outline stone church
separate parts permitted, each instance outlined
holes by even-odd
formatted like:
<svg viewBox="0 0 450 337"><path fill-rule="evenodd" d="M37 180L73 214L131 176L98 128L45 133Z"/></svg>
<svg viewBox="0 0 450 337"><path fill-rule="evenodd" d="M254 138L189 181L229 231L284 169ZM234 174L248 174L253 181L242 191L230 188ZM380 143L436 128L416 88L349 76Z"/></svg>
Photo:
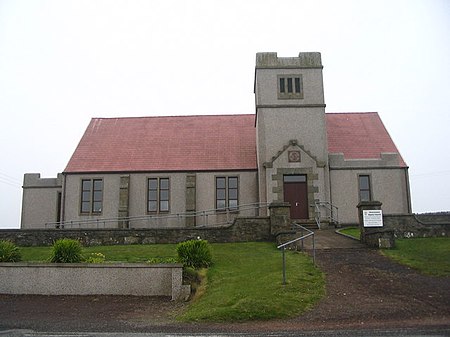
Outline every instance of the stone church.
<svg viewBox="0 0 450 337"><path fill-rule="evenodd" d="M377 113L326 113L324 96L321 55L316 52L304 52L295 57L278 57L276 53L257 53L254 86L256 114L118 118L93 118L63 172L55 178L42 178L36 173L27 173L24 177L21 228L58 228L62 226L80 228L125 228L213 226L232 222L233 217L253 215L267 216L267 206L275 202L289 202L291 218L300 223L315 223L318 219L329 223L354 224L358 222L357 204L361 201L381 201L384 213L395 214L411 213L411 201L407 166Z"/></svg>

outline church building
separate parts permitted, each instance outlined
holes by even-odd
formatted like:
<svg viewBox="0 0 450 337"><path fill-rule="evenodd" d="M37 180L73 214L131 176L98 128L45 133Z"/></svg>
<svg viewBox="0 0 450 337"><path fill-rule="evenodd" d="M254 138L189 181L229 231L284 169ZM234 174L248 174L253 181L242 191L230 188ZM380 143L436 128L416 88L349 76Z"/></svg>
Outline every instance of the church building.
<svg viewBox="0 0 450 337"><path fill-rule="evenodd" d="M326 113L324 96L321 55L316 52L304 52L295 57L278 57L276 53L257 53L254 86L256 110L255 114L117 118L93 118L63 172L55 178L42 178L36 173L27 173L24 177L21 228L99 227L112 228L145 228L150 226L175 227L211 226L230 222L233 216L267 215L267 206L272 203L289 202L291 219L300 223L314 223L325 214L329 223L354 224L358 222L357 204L362 201L380 200L384 214L411 214L411 201L407 166L377 113Z"/></svg>

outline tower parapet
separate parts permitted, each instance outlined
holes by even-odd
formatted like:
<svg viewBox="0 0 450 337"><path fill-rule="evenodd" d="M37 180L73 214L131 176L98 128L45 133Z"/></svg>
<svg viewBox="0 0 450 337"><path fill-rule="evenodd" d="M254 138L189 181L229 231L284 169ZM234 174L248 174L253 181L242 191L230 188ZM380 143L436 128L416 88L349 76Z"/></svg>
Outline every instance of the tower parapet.
<svg viewBox="0 0 450 337"><path fill-rule="evenodd" d="M300 52L298 57L278 57L277 52L266 52L262 53L256 53L256 68L280 69L297 68L317 68L321 69L323 68L321 60L321 53L317 52Z"/></svg>

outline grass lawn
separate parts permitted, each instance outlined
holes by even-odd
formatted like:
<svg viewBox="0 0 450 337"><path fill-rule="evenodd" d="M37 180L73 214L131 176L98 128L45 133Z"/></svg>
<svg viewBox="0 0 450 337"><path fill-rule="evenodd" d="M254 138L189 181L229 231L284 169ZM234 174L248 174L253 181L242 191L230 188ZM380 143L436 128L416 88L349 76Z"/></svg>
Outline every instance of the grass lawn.
<svg viewBox="0 0 450 337"><path fill-rule="evenodd" d="M382 254L389 257L398 262L420 271L426 274L437 276L450 276L450 238L442 237L440 238L423 238L401 239L396 239L396 248L389 250L383 250Z"/></svg>
<svg viewBox="0 0 450 337"><path fill-rule="evenodd" d="M338 230L340 233L348 235L353 237L359 240L360 238L360 229L357 227L349 227Z"/></svg>
<svg viewBox="0 0 450 337"><path fill-rule="evenodd" d="M282 261L281 252L271 243L238 243L234 244L212 244L214 265L207 271L207 278L206 293L192 303L184 314L180 315L179 319L189 321L232 321L261 320L296 316L312 307L325 294L325 285L324 276L312 263L311 258L303 254L289 251L286 255L287 273L287 285L282 285Z"/></svg>
<svg viewBox="0 0 450 337"><path fill-rule="evenodd" d="M325 293L325 281L323 273L317 268L313 266L311 258L305 254L288 251L286 255L286 267L287 285L282 285L282 256L273 243L262 242L253 243L211 244L214 265L208 269L205 280L198 292L201 296L196 297L178 319L184 321L230 321L263 320L296 316L312 307ZM154 244L150 245L99 246L83 248L85 254L99 252L106 255L106 261L144 262L155 257L176 257L176 244ZM24 261L45 261L50 257L51 247L20 247Z"/></svg>
<svg viewBox="0 0 450 337"><path fill-rule="evenodd" d="M389 250L381 250L382 254L400 263L408 266L426 274L438 276L446 276L450 275L450 238L414 238L412 239L396 239L396 248ZM358 239L360 238L360 230L356 227L349 227L340 230L340 233L346 234Z"/></svg>

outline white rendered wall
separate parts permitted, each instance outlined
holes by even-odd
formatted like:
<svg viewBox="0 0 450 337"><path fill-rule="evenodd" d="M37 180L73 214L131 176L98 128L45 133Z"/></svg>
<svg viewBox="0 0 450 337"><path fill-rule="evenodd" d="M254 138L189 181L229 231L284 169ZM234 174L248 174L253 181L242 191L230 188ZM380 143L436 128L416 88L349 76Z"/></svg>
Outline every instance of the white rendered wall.
<svg viewBox="0 0 450 337"><path fill-rule="evenodd" d="M39 174L24 174L23 193L22 205L21 228L25 229L45 228L45 223L53 223L57 221L58 209L58 192L61 192L62 175L60 175L56 178L41 178Z"/></svg>
<svg viewBox="0 0 450 337"><path fill-rule="evenodd" d="M179 300L183 296L182 275L182 265L155 265L133 264L114 265L106 264L40 264L18 263L0 263L0 293L5 294L63 295L123 295L146 296L169 296L174 300Z"/></svg>
<svg viewBox="0 0 450 337"><path fill-rule="evenodd" d="M358 223L358 211L356 207L359 202L359 197L358 174L370 175L372 194L372 200L382 202L382 209L384 214L403 214L408 213L408 208L407 181L404 168L391 169L360 169L338 170L330 170L331 184L331 195L332 203L339 208L339 220L341 224L353 224Z"/></svg>

